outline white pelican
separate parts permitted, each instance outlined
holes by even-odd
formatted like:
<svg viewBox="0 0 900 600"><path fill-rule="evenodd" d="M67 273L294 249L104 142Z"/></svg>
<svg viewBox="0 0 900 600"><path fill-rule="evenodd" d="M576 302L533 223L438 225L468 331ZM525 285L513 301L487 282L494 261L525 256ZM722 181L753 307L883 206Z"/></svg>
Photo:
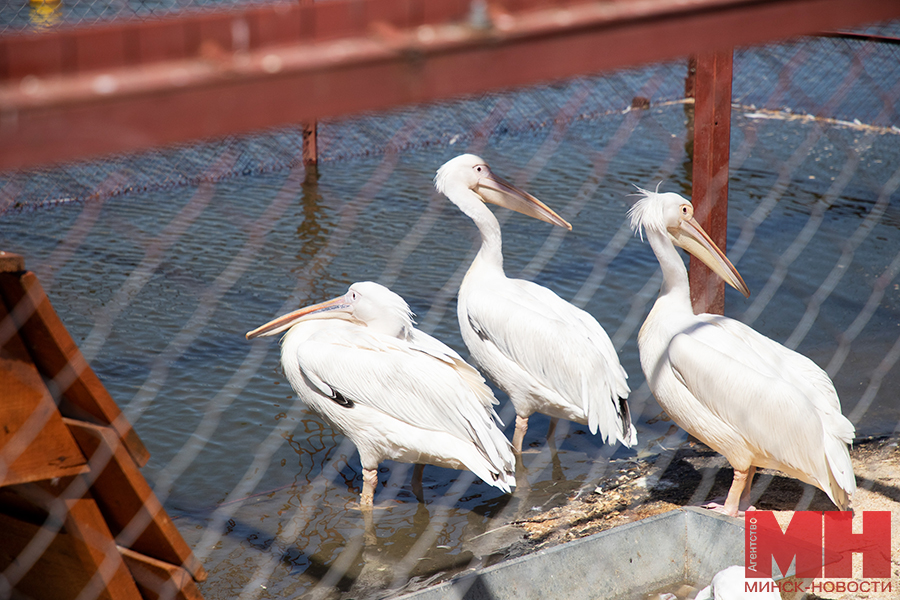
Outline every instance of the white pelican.
<svg viewBox="0 0 900 600"><path fill-rule="evenodd" d="M493 405L498 402L479 373L443 343L414 328L411 311L402 297L374 282L356 282L343 296L289 313L245 334L248 339L287 331L282 341L282 364L289 382L302 400L354 442L360 454L364 481L360 504L372 506L379 462L387 459L417 464L412 486L421 488L421 467L423 463L457 469L468 469L485 481L507 493L514 484L515 459L510 444L501 431Z"/></svg>
<svg viewBox="0 0 900 600"><path fill-rule="evenodd" d="M726 457L734 469L734 478L724 506L708 506L733 517L747 508L755 467L775 469L822 489L837 506L845 510L856 486L847 444L851 443L855 433L853 424L842 415L838 396L828 375L812 361L735 320L718 315L693 313L687 271L675 244L699 258L730 285L748 297L748 289L738 272L695 220L691 203L675 193L659 193L638 189L642 197L629 211L632 229L645 234L662 268L663 278L660 294L639 332L638 341L642 369L659 404L678 425Z"/></svg>
<svg viewBox="0 0 900 600"><path fill-rule="evenodd" d="M550 436L559 417L588 425L591 433L600 432L605 442L613 443L617 440L630 447L637 442L626 399L630 391L626 381L627 376L605 331L591 315L567 302L548 289L529 281L507 278L503 272L500 224L484 203L490 202L571 230L571 225L534 197L494 175L483 159L466 153L451 160L439 169L435 178L435 187L475 222L481 234L481 246L461 285L458 300L458 318L462 336L475 363L510 397L517 413L513 447L520 453L529 415L538 412L551 416Z"/></svg>
<svg viewBox="0 0 900 600"><path fill-rule="evenodd" d="M749 579L745 577L745 566L736 565L717 572L713 577L710 585L700 590L694 600L781 600L781 595L777 590L776 583L770 578Z"/></svg>

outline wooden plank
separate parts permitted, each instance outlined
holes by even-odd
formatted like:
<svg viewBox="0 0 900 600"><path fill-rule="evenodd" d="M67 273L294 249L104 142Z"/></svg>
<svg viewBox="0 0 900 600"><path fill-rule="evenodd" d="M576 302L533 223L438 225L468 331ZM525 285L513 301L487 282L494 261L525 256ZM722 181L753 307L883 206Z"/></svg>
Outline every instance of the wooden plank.
<svg viewBox="0 0 900 600"><path fill-rule="evenodd" d="M20 272L25 270L25 264L24 257L18 254L7 252L0 250L0 273L13 273Z"/></svg>
<svg viewBox="0 0 900 600"><path fill-rule="evenodd" d="M95 590L103 597L108 594L113 600L141 599L140 593L125 564L119 553L111 532L96 502L87 494L81 498L73 498L64 500L69 508L64 527L73 537L76 549L82 557L88 572L93 574L87 588ZM84 597L96 597L93 593Z"/></svg>
<svg viewBox="0 0 900 600"><path fill-rule="evenodd" d="M26 551L27 544L41 532L41 526L32 522L21 520L7 514L0 513L0 528L3 532L3 542L0 546L0 569L13 576L12 588L19 597L65 599L74 598L77 593L72 591L83 589L90 579L76 549L71 535L61 531L55 536L49 546L42 549L39 557L32 561L30 553ZM31 563L30 568L20 577L14 572L10 574L8 570L24 559Z"/></svg>
<svg viewBox="0 0 900 600"><path fill-rule="evenodd" d="M142 595L145 600L171 599L176 600L202 600L202 595L188 572L183 568L146 556L124 547L119 547L120 552L136 583Z"/></svg>
<svg viewBox="0 0 900 600"><path fill-rule="evenodd" d="M86 34L84 29L65 29L36 36L10 35L0 40L0 56L7 57L6 76L0 83L0 105L11 118L0 120L0 171L115 152L127 152L194 139L205 139L351 114L542 83L654 62L895 18L900 16L898 0L648 0L629 2L590 1L545 3L509 2L510 13L492 3L491 20L476 28L464 20L419 24L427 14L450 15L410 1L408 12L398 0L371 0L367 2L318 2L295 12L302 39L264 41L259 33L290 35L271 26L285 5L254 8L245 20L240 11L230 11L231 27L249 29L250 50L234 50L232 40L226 43L221 14L210 13L171 20L185 31L184 56L153 62L142 61L126 68L80 74L64 65L62 46ZM153 25L130 22L104 26L123 30L125 39L140 39ZM208 57L197 57L206 40L214 51Z"/></svg>
<svg viewBox="0 0 900 600"><path fill-rule="evenodd" d="M63 421L37 369L8 316L6 306L0 301L0 375L0 468L0 486L5 486L71 475L87 471L86 460Z"/></svg>
<svg viewBox="0 0 900 600"><path fill-rule="evenodd" d="M149 458L149 453L110 395L86 361L56 313L34 274L28 271L19 274L0 273L0 294L5 302L19 330L23 341L40 373L58 384L63 401L59 403L62 414L73 418L90 419L101 424L112 426L120 437L138 465L143 466Z"/></svg>
<svg viewBox="0 0 900 600"><path fill-rule="evenodd" d="M18 596L59 600L79 597L115 600L139 600L141 596L133 579L94 500L85 492L88 484L83 475L44 482L27 484L13 488L22 499L49 513L62 508L62 526L55 534L52 528L45 530L42 523L26 522L0 513L0 524L4 525L4 543L0 545L0 559L6 566L5 572ZM33 548L28 547L29 543L48 534L52 536L48 544L42 543Z"/></svg>
<svg viewBox="0 0 900 600"><path fill-rule="evenodd" d="M81 449L94 466L96 457L103 463L103 467L93 467L91 491L118 543L144 555L169 563L182 566L198 581L206 580L206 572L178 531L128 453L122 446L114 432L109 428L71 419L65 419L65 423L70 429Z"/></svg>
<svg viewBox="0 0 900 600"><path fill-rule="evenodd" d="M725 252L727 237L728 181L729 171L731 102L733 53L731 50L699 55L696 59L694 119L692 194L695 218L720 248ZM691 298L695 313L707 313L724 314L724 281L710 270L702 261L691 256L689 274Z"/></svg>

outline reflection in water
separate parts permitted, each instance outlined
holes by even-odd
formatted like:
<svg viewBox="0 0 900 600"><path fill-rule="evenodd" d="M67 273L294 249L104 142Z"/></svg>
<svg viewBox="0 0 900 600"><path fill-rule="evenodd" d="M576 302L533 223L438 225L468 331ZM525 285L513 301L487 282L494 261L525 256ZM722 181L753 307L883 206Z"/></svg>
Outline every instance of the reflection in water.
<svg viewBox="0 0 900 600"><path fill-rule="evenodd" d="M29 20L32 26L36 29L44 29L52 27L60 23L62 17L60 8L62 4L61 0L30 0L30 7Z"/></svg>
<svg viewBox="0 0 900 600"><path fill-rule="evenodd" d="M295 480L308 482L289 489L287 502L277 500L279 491L272 496L282 517L293 514L291 521L303 524L279 551L277 540L254 540L265 553L279 552L290 586L268 589L272 594L302 593L306 598L327 599L377 597L389 590L413 589L460 572L495 562L495 552L522 538L522 531L508 525L513 521L567 502L568 498L594 486L595 461L588 455L547 445L527 451L516 475L521 484L513 495L502 494L467 472L427 466L424 479L425 503L413 499L409 486L413 465L387 461L379 470L379 485L374 509L361 511L358 504L359 483L358 460L347 442L310 422L303 425L304 431L320 433L319 441L338 446L313 453L305 435L287 441L299 456L301 468ZM565 422L555 432L561 446L590 437L579 431L571 432ZM263 520L267 520L272 511L259 504ZM247 532L234 531L238 538L246 539ZM319 461L325 455L332 456L327 465Z"/></svg>
<svg viewBox="0 0 900 600"><path fill-rule="evenodd" d="M321 531L328 539L318 545L318 550L306 557L307 564L300 577L308 582L306 588L310 598L372 597L382 590L401 587L410 579L422 580L446 571L455 572L467 567L474 556L470 549L459 547L459 540L475 536L483 532L490 519L484 519L474 512L463 511L446 505L429 508L428 504L415 502L389 502L367 510L350 507L332 523L334 527Z"/></svg>
<svg viewBox="0 0 900 600"><path fill-rule="evenodd" d="M443 523L437 520L425 503L416 503L414 513L405 517L400 524L388 519L378 519L379 515L370 510L363 513L365 524L364 545L360 557L361 568L346 593L351 597L372 597L382 590L403 586L412 577L423 579L445 570L457 570L468 565L473 557L470 551L457 551L450 542L453 537L459 534L454 531L456 523L449 519ZM434 540L422 555L418 556L417 547L422 539ZM378 527L379 522L387 521L387 526Z"/></svg>
<svg viewBox="0 0 900 600"><path fill-rule="evenodd" d="M325 242L325 237L322 233L322 226L318 215L320 211L322 199L318 184L320 175L316 166L307 164L304 181L301 185L301 193L303 218L297 227L297 236L301 244L297 257L298 261L304 261L311 257L316 256Z"/></svg>
<svg viewBox="0 0 900 600"><path fill-rule="evenodd" d="M291 433L285 436L285 441L298 456L300 469L295 480L295 486L301 477L304 484L313 484L313 478L319 474L323 464L329 463L332 459L332 453L338 446L339 434L329 426L317 419L302 419L299 426Z"/></svg>

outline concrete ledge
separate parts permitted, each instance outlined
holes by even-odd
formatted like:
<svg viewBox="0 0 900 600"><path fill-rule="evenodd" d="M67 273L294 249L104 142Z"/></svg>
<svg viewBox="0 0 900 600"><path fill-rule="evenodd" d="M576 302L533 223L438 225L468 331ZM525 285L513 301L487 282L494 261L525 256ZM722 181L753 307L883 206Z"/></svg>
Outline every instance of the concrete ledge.
<svg viewBox="0 0 900 600"><path fill-rule="evenodd" d="M407 600L524 600L531 599L552 600L601 598L615 600L644 598L652 591L686 582L707 584L718 570L744 562L744 529L742 520L729 518L700 508L687 507L609 530L569 543L495 565L434 587L403 596Z"/></svg>

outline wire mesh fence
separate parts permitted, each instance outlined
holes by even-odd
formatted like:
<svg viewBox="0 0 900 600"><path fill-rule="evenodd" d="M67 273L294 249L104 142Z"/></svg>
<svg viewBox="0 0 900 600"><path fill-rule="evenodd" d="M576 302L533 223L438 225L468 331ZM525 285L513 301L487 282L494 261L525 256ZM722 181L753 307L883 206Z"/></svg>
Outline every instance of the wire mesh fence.
<svg viewBox="0 0 900 600"><path fill-rule="evenodd" d="M145 19L230 7L238 8L248 6L277 2L279 0L23 0L3 3L0 7L0 33L12 31L33 30L42 30L59 26L86 25L108 22L114 19Z"/></svg>
<svg viewBox="0 0 900 600"><path fill-rule="evenodd" d="M0 180L0 248L24 254L83 353L152 452L144 473L210 576L200 588L206 598L381 597L413 590L458 573L675 506L697 503L728 488L727 462L689 438L662 413L643 379L635 337L659 290L658 262L625 223L634 185L691 194L691 101L685 98L686 63L676 62L557 84L319 123L320 169L308 174L302 165L300 128L51 169L4 174ZM515 494L507 496L466 472L426 468L424 504L410 490L408 464L382 463L373 514L356 509L363 476L354 446L298 400L280 372L278 343L245 340L243 333L288 310L339 295L354 281L377 280L407 299L422 329L468 356L456 323L455 296L477 248L474 226L431 187L434 172L446 160L465 151L480 154L500 173L542 200L575 225L570 233L500 211L507 274L537 281L595 316L613 340L633 390L629 399L640 442L635 450L605 446L582 425L560 422L552 444L544 437L547 419L533 416ZM830 374L870 462L857 461L858 507L877 499L899 502L896 442L864 442L898 434L897 389L900 353L900 195L900 45L827 36L735 52L728 253L754 294L748 301L728 291L726 313L812 358ZM771 471L753 487L757 507L777 510L830 509L825 495ZM501 416L510 435L514 412L499 390ZM897 33L889 23L876 31Z"/></svg>

